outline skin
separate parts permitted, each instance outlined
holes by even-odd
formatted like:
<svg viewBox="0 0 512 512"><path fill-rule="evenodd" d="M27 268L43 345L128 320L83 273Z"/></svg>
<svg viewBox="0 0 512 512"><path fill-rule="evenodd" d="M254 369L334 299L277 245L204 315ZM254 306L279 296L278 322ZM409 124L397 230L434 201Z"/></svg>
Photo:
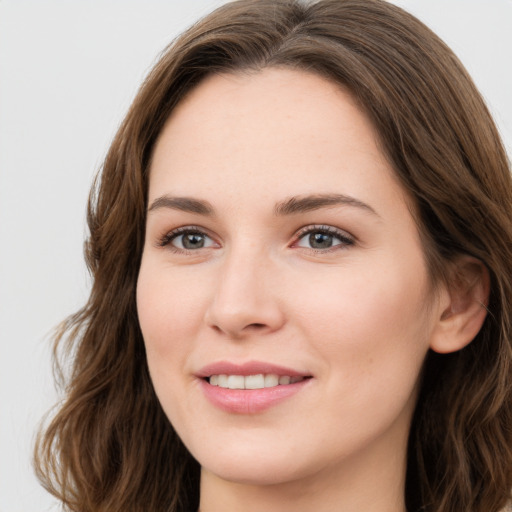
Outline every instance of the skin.
<svg viewBox="0 0 512 512"><path fill-rule="evenodd" d="M405 194L378 145L375 129L346 91L316 75L285 69L267 69L258 72L208 77L173 112L157 141L150 171L147 231L137 290L138 311L152 380L163 409L191 453L201 463L201 512L225 510L384 512L403 512L407 438L418 389L418 378L427 350L447 334L446 319L451 317L448 291L441 287L433 294L417 229ZM196 374L204 365L219 361L242 363L257 360L289 367L312 376L301 392L258 414L234 414L218 409L205 398ZM366 204L335 204L300 212L276 215L275 207L292 198L312 195L343 194ZM352 243L333 237L330 249L312 249L305 227L317 232L319 224L337 230ZM191 198L208 202L212 215L184 210L158 199L166 196ZM183 234L173 230L189 226L204 234L204 247L182 250Z"/></svg>

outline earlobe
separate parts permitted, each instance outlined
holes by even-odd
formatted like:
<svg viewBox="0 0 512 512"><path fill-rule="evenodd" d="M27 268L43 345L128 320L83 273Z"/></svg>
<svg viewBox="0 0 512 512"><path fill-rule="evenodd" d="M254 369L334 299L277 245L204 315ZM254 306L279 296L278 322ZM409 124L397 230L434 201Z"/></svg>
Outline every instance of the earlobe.
<svg viewBox="0 0 512 512"><path fill-rule="evenodd" d="M449 284L444 284L439 303L439 317L431 338L430 348L439 353L448 353L458 351L470 343L476 336L480 330L486 318L490 289L490 279L488 270L480 260L463 254L455 262Z"/></svg>

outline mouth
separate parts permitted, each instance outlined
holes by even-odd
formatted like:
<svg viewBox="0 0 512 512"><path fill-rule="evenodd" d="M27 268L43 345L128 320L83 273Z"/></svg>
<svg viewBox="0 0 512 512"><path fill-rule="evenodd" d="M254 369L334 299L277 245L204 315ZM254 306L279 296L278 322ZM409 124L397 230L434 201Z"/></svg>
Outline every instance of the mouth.
<svg viewBox="0 0 512 512"><path fill-rule="evenodd" d="M268 363L254 361L241 364L236 364L228 362L220 362L207 365L196 375L199 379L204 396L217 408L232 414L254 414L261 413L298 394L302 395L309 386L308 384L313 380L313 375L300 371Z"/></svg>
<svg viewBox="0 0 512 512"><path fill-rule="evenodd" d="M255 390L280 386L284 386L297 383L310 378L310 376L280 375L271 373L265 374L260 373L251 375L215 374L205 378L206 382L213 386L217 386L226 389L251 390Z"/></svg>

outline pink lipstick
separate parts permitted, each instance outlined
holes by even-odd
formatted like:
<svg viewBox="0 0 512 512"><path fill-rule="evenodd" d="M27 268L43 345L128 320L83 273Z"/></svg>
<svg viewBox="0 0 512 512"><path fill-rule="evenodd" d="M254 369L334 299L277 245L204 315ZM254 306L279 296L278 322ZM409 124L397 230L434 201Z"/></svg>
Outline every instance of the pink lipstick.
<svg viewBox="0 0 512 512"><path fill-rule="evenodd" d="M312 375L292 369L264 362L253 361L242 364L221 361L204 367L195 375L201 379L200 384L205 397L215 406L227 412L241 414L255 414L265 410L296 394L307 386L311 379Z"/></svg>

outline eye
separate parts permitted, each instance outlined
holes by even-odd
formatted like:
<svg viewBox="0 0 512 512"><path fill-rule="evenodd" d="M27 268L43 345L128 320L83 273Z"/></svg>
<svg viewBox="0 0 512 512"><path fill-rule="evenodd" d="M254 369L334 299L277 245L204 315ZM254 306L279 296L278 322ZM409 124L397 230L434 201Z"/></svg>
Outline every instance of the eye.
<svg viewBox="0 0 512 512"><path fill-rule="evenodd" d="M298 240L294 245L297 247L301 247L315 250L316 251L326 251L335 247L339 246L340 249L354 244L354 239L344 232L331 226L310 226L300 231L298 235Z"/></svg>
<svg viewBox="0 0 512 512"><path fill-rule="evenodd" d="M172 246L173 249L185 251L190 251L217 246L212 238L202 231L196 228L190 227L185 227L183 228L179 228L168 233L163 237L159 244L161 246Z"/></svg>

